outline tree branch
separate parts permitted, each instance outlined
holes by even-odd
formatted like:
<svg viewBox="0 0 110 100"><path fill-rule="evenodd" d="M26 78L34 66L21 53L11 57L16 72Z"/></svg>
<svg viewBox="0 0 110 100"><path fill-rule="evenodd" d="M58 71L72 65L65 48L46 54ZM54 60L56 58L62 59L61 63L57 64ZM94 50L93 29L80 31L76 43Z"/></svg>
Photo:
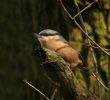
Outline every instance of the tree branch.
<svg viewBox="0 0 110 100"><path fill-rule="evenodd" d="M63 59L64 58L59 57L56 53L56 52L46 49L40 48L38 49L36 49L35 52L35 57L37 57L37 59L41 59L42 61L42 67L45 71L45 72L51 79L55 84L58 83L58 87L57 87L60 92L63 96L65 100L73 100L73 97L76 100L78 99L76 98L83 97L81 96L86 97L86 93L84 89L81 86L74 74L71 70L70 68L70 64L66 63Z"/></svg>

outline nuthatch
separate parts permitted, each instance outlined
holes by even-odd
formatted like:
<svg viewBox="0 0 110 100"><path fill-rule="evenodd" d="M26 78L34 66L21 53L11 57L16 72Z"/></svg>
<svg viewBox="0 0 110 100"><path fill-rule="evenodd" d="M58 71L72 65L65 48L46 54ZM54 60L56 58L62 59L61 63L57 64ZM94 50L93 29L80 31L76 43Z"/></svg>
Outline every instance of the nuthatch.
<svg viewBox="0 0 110 100"><path fill-rule="evenodd" d="M81 64L78 64L82 62L79 60L79 55L78 51L77 51L69 45L69 43L56 31L50 29L46 29L37 34L34 35L37 36L38 39L41 44L42 47L49 49L56 52L57 54L63 58L66 62L70 63L71 67L76 67L76 66Z"/></svg>

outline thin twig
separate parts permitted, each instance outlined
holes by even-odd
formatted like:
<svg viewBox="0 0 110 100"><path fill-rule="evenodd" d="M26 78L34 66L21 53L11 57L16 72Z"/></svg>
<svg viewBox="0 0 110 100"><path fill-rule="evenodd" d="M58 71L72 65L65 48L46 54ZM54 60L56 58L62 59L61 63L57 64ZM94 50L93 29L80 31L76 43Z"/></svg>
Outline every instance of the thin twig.
<svg viewBox="0 0 110 100"><path fill-rule="evenodd" d="M79 12L73 17L72 16L72 20L73 20L86 10L91 7L94 3L97 3L95 1L91 3L86 7Z"/></svg>
<svg viewBox="0 0 110 100"><path fill-rule="evenodd" d="M108 91L109 90L100 80L94 72L95 71L90 71L90 77L92 75L104 88ZM86 67L81 68L84 69L87 71L88 71L90 70Z"/></svg>
<svg viewBox="0 0 110 100"><path fill-rule="evenodd" d="M55 95L57 92L57 88L55 88L55 89L50 99L50 100L54 100L55 96Z"/></svg>
<svg viewBox="0 0 110 100"><path fill-rule="evenodd" d="M87 47L90 47L95 49L99 49L99 47L95 46L91 44L92 45L85 43L87 44L83 43L81 44ZM106 51L110 52L110 49L103 47Z"/></svg>
<svg viewBox="0 0 110 100"><path fill-rule="evenodd" d="M88 44L81 44L86 47L90 47L96 49L98 49L98 47Z"/></svg>
<svg viewBox="0 0 110 100"><path fill-rule="evenodd" d="M47 100L51 100L49 98L38 89L27 81L28 80L23 80L24 82L35 90L40 94Z"/></svg>
<svg viewBox="0 0 110 100"><path fill-rule="evenodd" d="M62 1L63 0L59 0L61 4L61 5L66 13L71 20L73 18L67 10L64 5Z"/></svg>
<svg viewBox="0 0 110 100"><path fill-rule="evenodd" d="M92 74L101 85L108 91L109 90L99 79L92 71Z"/></svg>

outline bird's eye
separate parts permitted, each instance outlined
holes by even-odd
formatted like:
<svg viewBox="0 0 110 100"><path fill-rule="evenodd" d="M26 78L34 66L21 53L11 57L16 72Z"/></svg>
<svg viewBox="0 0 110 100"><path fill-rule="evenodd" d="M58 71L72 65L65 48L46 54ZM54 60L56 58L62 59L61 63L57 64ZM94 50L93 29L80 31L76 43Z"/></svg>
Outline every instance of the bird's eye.
<svg viewBox="0 0 110 100"><path fill-rule="evenodd" d="M39 35L43 36L47 36L49 35L45 33L43 33Z"/></svg>
<svg viewBox="0 0 110 100"><path fill-rule="evenodd" d="M51 34L47 33L49 34L45 33L39 34L42 36L51 36L58 35L58 33Z"/></svg>

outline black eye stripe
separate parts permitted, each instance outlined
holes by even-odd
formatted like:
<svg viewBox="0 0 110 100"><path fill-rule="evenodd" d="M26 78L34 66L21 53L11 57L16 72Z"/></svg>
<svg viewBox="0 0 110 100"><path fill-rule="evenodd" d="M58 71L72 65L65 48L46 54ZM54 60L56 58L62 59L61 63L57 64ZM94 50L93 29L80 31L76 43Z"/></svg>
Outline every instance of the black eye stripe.
<svg viewBox="0 0 110 100"><path fill-rule="evenodd" d="M47 33L49 34L45 33L41 33L40 35L43 36L51 36L58 35L58 33L51 34Z"/></svg>

